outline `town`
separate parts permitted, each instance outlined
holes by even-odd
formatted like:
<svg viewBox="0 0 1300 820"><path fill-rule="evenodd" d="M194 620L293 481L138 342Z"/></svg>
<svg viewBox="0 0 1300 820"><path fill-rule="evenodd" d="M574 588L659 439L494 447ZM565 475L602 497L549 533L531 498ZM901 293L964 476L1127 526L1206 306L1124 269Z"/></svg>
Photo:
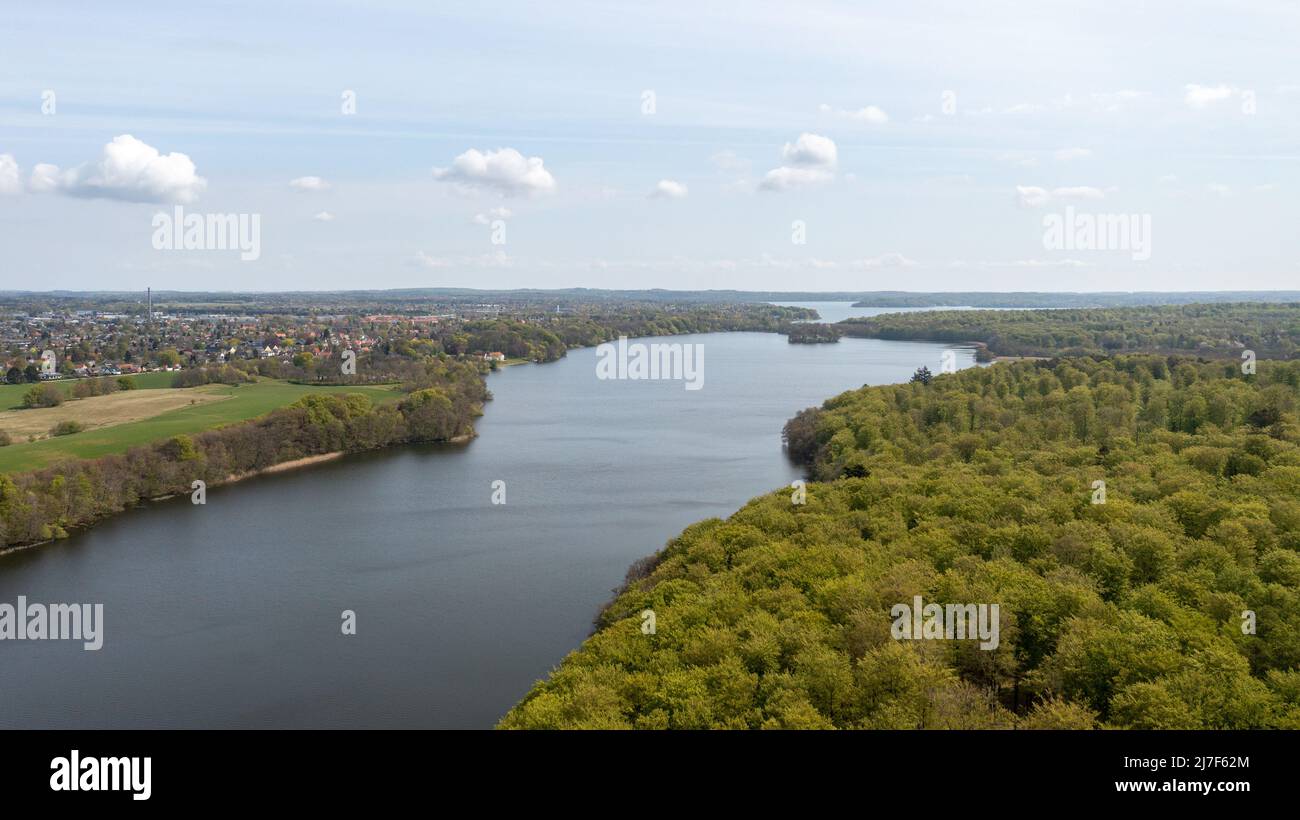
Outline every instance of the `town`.
<svg viewBox="0 0 1300 820"><path fill-rule="evenodd" d="M312 294L310 298L288 299L281 293L261 299L251 294L146 294L80 294L75 298L0 292L0 373L9 384L187 370L227 365L266 376L328 381L339 372L336 366L322 367L348 351L363 357L371 352L387 355L416 346L426 353L481 359L491 366L516 361L554 361L571 348L591 346L622 335L666 335L724 329L788 330L791 321L808 317L812 312L759 304L679 304L629 298L540 297L514 293L483 301L484 295L366 294Z"/></svg>

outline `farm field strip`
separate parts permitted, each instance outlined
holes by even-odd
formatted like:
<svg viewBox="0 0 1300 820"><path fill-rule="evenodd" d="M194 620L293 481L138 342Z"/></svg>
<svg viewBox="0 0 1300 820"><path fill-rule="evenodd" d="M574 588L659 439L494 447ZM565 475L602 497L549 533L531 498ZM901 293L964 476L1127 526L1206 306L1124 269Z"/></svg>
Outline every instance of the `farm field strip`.
<svg viewBox="0 0 1300 820"><path fill-rule="evenodd" d="M255 383L236 386L211 385L186 391L203 391L209 398L202 403L170 410L149 418L86 431L81 433L29 442L16 440L12 445L0 448L0 472L17 472L44 467L66 458L96 458L180 434L191 434L260 416L310 393L362 393L377 403L395 400L403 394L396 385L334 386L310 386L270 380Z"/></svg>
<svg viewBox="0 0 1300 820"><path fill-rule="evenodd" d="M167 389L123 391L111 394L67 401L55 407L0 411L0 431L6 432L16 440L25 439L31 435L43 436L57 423L65 421L77 421L89 430L152 418L166 412L190 405L227 399L228 395L216 394L206 388L188 389L167 388Z"/></svg>

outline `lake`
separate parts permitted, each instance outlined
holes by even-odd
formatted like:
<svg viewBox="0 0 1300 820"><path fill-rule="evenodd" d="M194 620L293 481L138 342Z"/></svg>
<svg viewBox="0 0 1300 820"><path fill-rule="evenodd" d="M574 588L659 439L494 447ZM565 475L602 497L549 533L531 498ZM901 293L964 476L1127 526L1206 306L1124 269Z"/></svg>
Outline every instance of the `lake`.
<svg viewBox="0 0 1300 820"><path fill-rule="evenodd" d="M944 345L859 339L821 345L790 345L778 334L734 333L635 341L704 344L704 387L686 391L683 382L597 380L595 349L574 350L557 363L505 367L487 380L495 396L478 423L479 437L467 444L415 446L345 457L325 464L210 489L204 507L183 498L145 505L54 544L0 557L0 602L103 603L104 648L85 652L76 641L0 641L0 727L70 728L419 727L488 728L588 634L593 619L634 560L656 551L691 522L730 515L752 497L787 485L803 473L783 454L780 432L791 415L849 388L904 381L922 364L937 372ZM341 635L342 611L356 613L357 635ZM494 481L505 482L505 504L492 504ZM957 349L959 367L974 365L972 350Z"/></svg>
<svg viewBox="0 0 1300 820"><path fill-rule="evenodd" d="M814 321L824 323L836 323L849 318L860 318L897 313L925 312L939 310L1014 310L1019 308L974 308L966 306L940 307L853 307L851 302L815 302L777 302L771 303L780 306L802 307L816 309L820 317Z"/></svg>

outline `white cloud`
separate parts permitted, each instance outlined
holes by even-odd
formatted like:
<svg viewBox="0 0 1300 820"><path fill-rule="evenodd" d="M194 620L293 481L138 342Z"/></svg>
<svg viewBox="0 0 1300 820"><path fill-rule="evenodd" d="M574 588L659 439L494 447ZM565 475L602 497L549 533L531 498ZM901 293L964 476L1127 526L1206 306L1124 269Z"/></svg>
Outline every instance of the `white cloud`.
<svg viewBox="0 0 1300 820"><path fill-rule="evenodd" d="M786 143L782 150L783 159L789 165L820 167L834 167L837 162L837 147L830 138L805 132L793 143Z"/></svg>
<svg viewBox="0 0 1300 820"><path fill-rule="evenodd" d="M1232 192L1229 185L1218 183L1211 183L1206 187L1209 192L1218 196L1230 196Z"/></svg>
<svg viewBox="0 0 1300 820"><path fill-rule="evenodd" d="M657 198L680 199L685 198L688 194L688 190L687 186L677 181L666 179L662 179L656 185L650 194L651 198Z"/></svg>
<svg viewBox="0 0 1300 820"><path fill-rule="evenodd" d="M495 220L503 220L511 217L512 212L509 208L503 207L495 207L483 212L479 213L474 216L473 221L477 224L484 225L488 225Z"/></svg>
<svg viewBox="0 0 1300 820"><path fill-rule="evenodd" d="M51 164L39 163L33 168L28 185L30 191L38 193L45 193L57 190L60 184L60 173L58 167Z"/></svg>
<svg viewBox="0 0 1300 820"><path fill-rule="evenodd" d="M434 168L433 175L435 179L450 182L469 190L489 189L505 195L530 195L548 192L555 188L555 179L544 167L542 157L525 157L512 147L481 152L476 149L469 149L455 158L450 168Z"/></svg>
<svg viewBox="0 0 1300 820"><path fill-rule="evenodd" d="M883 125L889 121L889 116L884 110L874 105L869 105L856 110L837 110L826 104L821 104L818 109L823 113L829 113L849 119L874 125Z"/></svg>
<svg viewBox="0 0 1300 820"><path fill-rule="evenodd" d="M760 190L782 191L795 187L826 182L833 179L838 157L836 144L828 137L804 132L794 143L787 143L783 146L782 155L785 164L766 173L759 186Z"/></svg>
<svg viewBox="0 0 1300 820"><path fill-rule="evenodd" d="M1041 207L1055 200L1095 200L1104 199L1106 193L1100 189L1089 186L1057 187L1049 191L1041 187L1033 186L1016 186L1017 195L1019 203L1022 207L1035 208Z"/></svg>
<svg viewBox="0 0 1300 820"><path fill-rule="evenodd" d="M808 168L796 168L784 166L768 171L765 175L759 186L761 190L782 191L795 187L827 182L833 179L833 173L822 169Z"/></svg>
<svg viewBox="0 0 1300 820"><path fill-rule="evenodd" d="M7 194L16 194L22 191L19 167L14 156L10 154L0 154L0 195Z"/></svg>
<svg viewBox="0 0 1300 820"><path fill-rule="evenodd" d="M330 184L319 176L305 176L293 179L289 183L290 187L302 192L318 192L327 190L331 187Z"/></svg>
<svg viewBox="0 0 1300 820"><path fill-rule="evenodd" d="M321 222L329 222L334 221L335 217L331 212L323 211L313 215L313 220Z"/></svg>
<svg viewBox="0 0 1300 820"><path fill-rule="evenodd" d="M1203 86L1196 84L1186 84L1184 102L1190 107L1199 109L1230 98L1236 93L1236 89L1224 84L1213 86Z"/></svg>
<svg viewBox="0 0 1300 820"><path fill-rule="evenodd" d="M136 202L189 204L206 188L207 180L197 175L194 163L187 155L179 153L161 155L159 151L130 135L119 135L106 145L98 161L62 171L57 166L46 164L35 165L30 183L31 190L38 192L58 192L78 197L115 199Z"/></svg>
<svg viewBox="0 0 1300 820"><path fill-rule="evenodd" d="M1048 203L1051 197L1050 193L1046 190L1040 187L1034 186L1016 186L1019 201L1021 206L1032 208L1040 207Z"/></svg>
<svg viewBox="0 0 1300 820"><path fill-rule="evenodd" d="M1092 157L1092 150L1080 147L1070 147L1057 150L1054 155L1058 161L1068 161L1080 159L1086 159Z"/></svg>

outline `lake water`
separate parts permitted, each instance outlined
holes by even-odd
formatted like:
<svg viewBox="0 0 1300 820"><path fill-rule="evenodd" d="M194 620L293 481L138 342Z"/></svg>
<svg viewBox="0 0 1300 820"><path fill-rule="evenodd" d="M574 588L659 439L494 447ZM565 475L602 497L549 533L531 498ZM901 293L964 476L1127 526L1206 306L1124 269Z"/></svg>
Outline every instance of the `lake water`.
<svg viewBox="0 0 1300 820"><path fill-rule="evenodd" d="M970 310L977 309L965 306L943 307L853 307L851 302L774 302L775 305L812 308L818 311L819 318L811 321L834 323L850 318L870 317L885 314L919 312L941 310ZM1011 310L1016 308L979 308L997 310Z"/></svg>
<svg viewBox="0 0 1300 820"><path fill-rule="evenodd" d="M634 560L657 550L692 521L731 514L749 499L801 477L782 451L780 428L796 411L857 386L904 381L921 364L937 370L943 345L856 339L825 345L792 345L776 334L732 333L639 340L705 345L704 388L688 392L681 381L603 381L595 378L595 349L576 350L557 363L508 367L488 378L495 397L478 423L479 437L468 444L395 448L209 490L204 507L184 498L143 506L59 543L0 557L0 602L103 603L104 646L92 652L71 641L0 641L0 727L489 727L589 633L591 622ZM357 635L341 635L341 611L356 612ZM493 481L505 481L506 504L492 505ZM973 365L971 350L957 350L959 367Z"/></svg>

